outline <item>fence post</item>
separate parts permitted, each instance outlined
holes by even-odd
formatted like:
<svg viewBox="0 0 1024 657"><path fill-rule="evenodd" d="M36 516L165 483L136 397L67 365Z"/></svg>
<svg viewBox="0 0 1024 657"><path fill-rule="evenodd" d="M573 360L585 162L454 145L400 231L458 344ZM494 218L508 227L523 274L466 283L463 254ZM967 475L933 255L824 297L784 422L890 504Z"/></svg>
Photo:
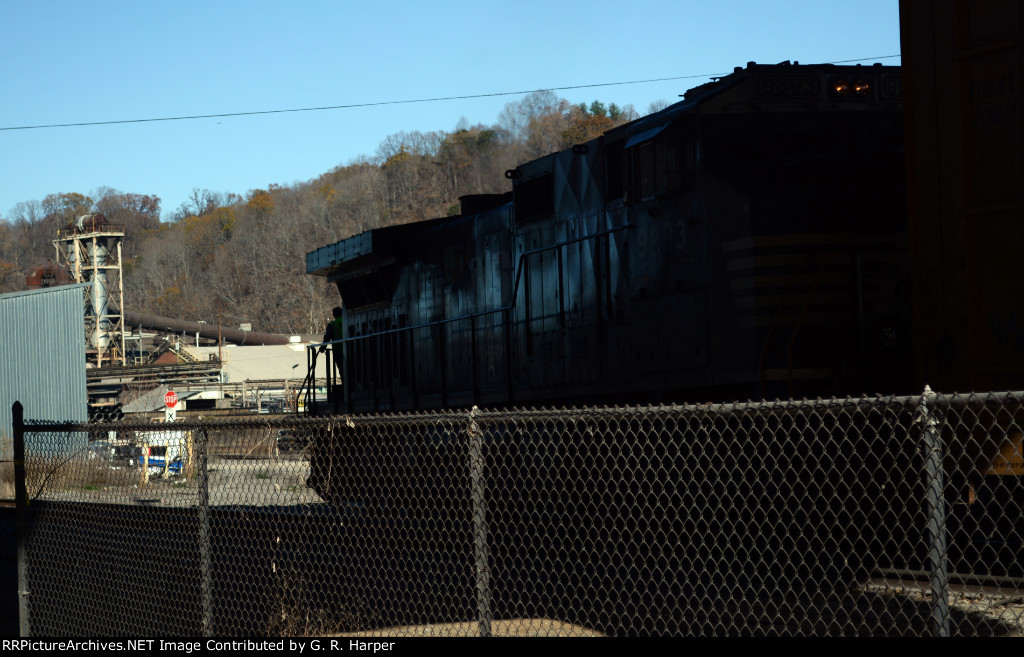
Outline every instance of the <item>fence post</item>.
<svg viewBox="0 0 1024 657"><path fill-rule="evenodd" d="M197 455L198 501L198 528L201 610L201 629L202 635L208 637L212 636L212 592L209 499L208 472L208 456L209 436L206 429L201 429L199 444L196 450Z"/></svg>
<svg viewBox="0 0 1024 657"><path fill-rule="evenodd" d="M943 455L941 436L937 428L937 422L928 404L934 405L936 394L926 385L920 403L925 474L925 509L928 516L926 538L928 542L928 566L930 575L931 607L929 627L933 636L950 637L950 625L948 593L946 509L944 497L945 479L942 459Z"/></svg>
<svg viewBox="0 0 1024 657"><path fill-rule="evenodd" d="M28 522L28 501L26 479L24 429L23 405L16 400L12 407L13 449L15 494L16 502L17 560L19 631L21 637L31 637L29 618L26 549Z"/></svg>
<svg viewBox="0 0 1024 657"><path fill-rule="evenodd" d="M487 513L485 493L485 476L483 450L484 435L475 418L478 408L474 405L469 416L470 458L470 469L475 566L474 571L476 579L478 623L480 636L491 637L491 595L489 579L489 562L487 538Z"/></svg>
<svg viewBox="0 0 1024 657"><path fill-rule="evenodd" d="M141 445L141 453L140 462L142 467L140 474L139 487L144 488L149 484L149 476L148 472L149 464L149 443L148 438L143 438Z"/></svg>

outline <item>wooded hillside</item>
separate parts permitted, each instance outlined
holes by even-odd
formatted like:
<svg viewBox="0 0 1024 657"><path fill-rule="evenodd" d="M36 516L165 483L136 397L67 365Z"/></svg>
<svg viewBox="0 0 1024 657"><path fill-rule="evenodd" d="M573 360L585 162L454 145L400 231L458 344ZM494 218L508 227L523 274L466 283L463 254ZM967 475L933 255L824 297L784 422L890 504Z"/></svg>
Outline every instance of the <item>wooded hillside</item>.
<svg viewBox="0 0 1024 657"><path fill-rule="evenodd" d="M572 105L551 92L538 92L505 107L495 126L458 126L453 132L396 133L383 140L373 158L344 165L304 183L251 190L243 195L198 189L162 223L159 197L101 187L89 196L76 192L51 194L42 200L19 202L0 223L0 293L25 290L25 271L56 259L52 242L58 230L83 213L102 212L111 223L125 225L124 258L124 296L126 309L192 320L214 321L219 312L228 324L251 322L254 330L285 333L319 333L338 299L336 288L304 273L306 252L369 229L459 213L458 197L466 194L501 193L511 188L503 172L521 163L596 137L611 127L636 118L633 109L601 104Z"/></svg>

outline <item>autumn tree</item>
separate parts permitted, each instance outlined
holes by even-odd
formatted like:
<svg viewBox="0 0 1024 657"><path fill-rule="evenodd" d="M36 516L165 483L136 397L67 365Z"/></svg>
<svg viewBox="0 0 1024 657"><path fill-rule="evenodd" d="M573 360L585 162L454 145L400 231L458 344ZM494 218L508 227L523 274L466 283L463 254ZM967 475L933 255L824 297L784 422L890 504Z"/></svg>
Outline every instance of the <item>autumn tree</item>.
<svg viewBox="0 0 1024 657"><path fill-rule="evenodd" d="M97 199L94 205L95 210L104 214L105 218L112 224L123 226L125 232L124 245L126 257L134 252L134 248L139 242L144 231L155 229L160 225L160 200L158 196L133 193L126 193L111 188L103 187L94 192Z"/></svg>
<svg viewBox="0 0 1024 657"><path fill-rule="evenodd" d="M92 201L87 196L76 194L51 194L42 201L34 201L19 202L10 212L6 223L9 228L7 237L0 246L0 258L11 264L20 271L54 260L56 255L52 242L56 238L58 230L71 223L76 216L89 212Z"/></svg>
<svg viewBox="0 0 1024 657"><path fill-rule="evenodd" d="M497 130L478 125L461 129L444 137L437 151L436 158L442 169L443 176L441 187L443 194L437 201L440 206L449 207L456 205L458 197L472 193L493 193L506 190L507 184L502 175L504 169L500 165L500 138Z"/></svg>
<svg viewBox="0 0 1024 657"><path fill-rule="evenodd" d="M260 189L256 189L249 192L246 204L247 209L262 216L268 215L273 211L275 204L273 196L267 191Z"/></svg>
<svg viewBox="0 0 1024 657"><path fill-rule="evenodd" d="M62 227L71 223L80 216L91 213L93 205L93 201L90 197L77 193L48 194L41 202L42 208L46 219Z"/></svg>
<svg viewBox="0 0 1024 657"><path fill-rule="evenodd" d="M11 248L16 242L15 232L16 228L12 225L4 221L0 221L0 294L23 290L25 285L25 269L19 258L20 252L17 248Z"/></svg>
<svg viewBox="0 0 1024 657"><path fill-rule="evenodd" d="M563 133L571 127L571 121L570 117L573 106L563 99L554 111L534 117L529 121L528 134L525 144L524 161L531 160L562 149Z"/></svg>

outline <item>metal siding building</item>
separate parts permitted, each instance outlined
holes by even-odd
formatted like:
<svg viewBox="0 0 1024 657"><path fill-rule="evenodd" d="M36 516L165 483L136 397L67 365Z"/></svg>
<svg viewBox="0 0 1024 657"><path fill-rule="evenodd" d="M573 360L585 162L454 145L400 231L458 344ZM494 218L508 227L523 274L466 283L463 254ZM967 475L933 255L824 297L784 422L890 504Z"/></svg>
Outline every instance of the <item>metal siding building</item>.
<svg viewBox="0 0 1024 657"><path fill-rule="evenodd" d="M70 285L18 293L0 295L0 444L5 452L10 446L13 402L21 401L26 421L87 422L88 410L85 369L84 314L84 290L89 285ZM33 450L30 442L26 448Z"/></svg>

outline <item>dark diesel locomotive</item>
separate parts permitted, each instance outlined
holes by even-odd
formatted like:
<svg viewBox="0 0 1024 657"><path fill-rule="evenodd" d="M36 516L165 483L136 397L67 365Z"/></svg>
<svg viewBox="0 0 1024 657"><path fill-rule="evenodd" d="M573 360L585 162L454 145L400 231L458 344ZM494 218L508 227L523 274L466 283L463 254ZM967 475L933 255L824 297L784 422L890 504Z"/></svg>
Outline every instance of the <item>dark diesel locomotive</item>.
<svg viewBox="0 0 1024 657"><path fill-rule="evenodd" d="M369 231L307 254L307 272L335 282L342 298L346 336L325 354L338 361L324 399L307 392L306 411L316 413L590 403L681 402L913 393L931 376L925 357L913 350L912 293L933 297L942 291L911 284L901 70L898 66L751 65L688 91L680 103L605 133L601 137L510 169L511 194L463 197L461 215ZM813 495L780 503L807 517L844 518L840 534L809 528L810 544L826 546L819 555L782 550L787 536L765 535L766 553L744 544L742 563L760 562L769 572L817 573L837 584L880 567L924 569L928 545L922 527L921 490L892 490L890 482L923 469L913 429L898 435L885 413L871 411L860 429L820 425L858 480L837 488L821 450L803 434L778 435L779 449L801 455L765 477L775 482L805 479ZM439 513L432 500L445 497L438 483L465 480L464 459L434 435L377 436L350 424L313 440L310 483L324 498L402 514ZM1020 575L1020 524L1011 510L1023 499L1017 467L1001 468L998 456L1020 448L1020 422L1002 417L985 428L964 423L942 430L958 467L948 481L951 568ZM529 446L491 444L490 453L505 478L489 492L497 526L531 526L543 543L576 555L582 547L557 524L579 500L598 499L586 482L563 482L563 472L587 473L586 448L572 464L562 448L535 442L554 433L538 428ZM699 500L705 485L728 486L732 472L716 470L715 477L600 482L609 491L641 486ZM680 537L676 561L685 565L706 536L685 533L691 510L675 508L669 532ZM628 551L598 557L606 574L628 569L634 556ZM584 529L602 536L628 535L612 514ZM494 545L492 555L509 573L515 548ZM700 430L680 429L679 441L700 440ZM683 460L669 470L695 473L697 464ZM854 542L870 551L846 561ZM547 490L543 511L529 491ZM854 499L874 499L873 508L850 507ZM637 546L651 538L635 527ZM749 511L739 502L728 517Z"/></svg>
<svg viewBox="0 0 1024 657"><path fill-rule="evenodd" d="M663 401L681 402L907 391L908 314L901 80L898 66L750 65L687 92L683 101L590 141L508 170L512 194L463 197L461 215L369 231L307 254L307 272L336 282L343 301L346 333L340 360L341 381L327 389L330 408L352 412L528 403Z"/></svg>

